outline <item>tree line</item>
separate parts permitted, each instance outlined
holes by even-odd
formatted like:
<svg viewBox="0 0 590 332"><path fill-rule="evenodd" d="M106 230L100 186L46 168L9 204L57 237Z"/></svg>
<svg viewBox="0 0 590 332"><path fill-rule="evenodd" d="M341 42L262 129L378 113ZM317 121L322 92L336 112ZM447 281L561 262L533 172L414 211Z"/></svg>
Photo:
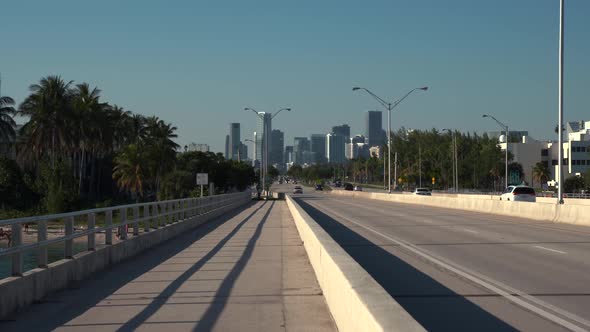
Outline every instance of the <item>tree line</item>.
<svg viewBox="0 0 590 332"><path fill-rule="evenodd" d="M17 160L0 159L0 203L3 210L29 211L28 213L53 213L120 202L179 198L199 194L194 190L196 172L208 172L210 179L220 191L226 191L246 188L255 178L253 168L243 163L225 160L221 154L194 152L178 152L179 146L175 141L177 127L155 116L146 116L129 111L115 104L111 105L101 99L101 90L86 83L76 84L72 81L66 81L59 76L47 76L29 87L30 93L17 108L11 97L0 97L0 141L14 141L16 137ZM20 116L28 120L17 133L14 116Z"/></svg>
<svg viewBox="0 0 590 332"><path fill-rule="evenodd" d="M442 132L436 129L426 130L410 130L403 128L393 133L391 142L392 182L394 184L395 156L397 152L397 184L402 189L411 189L420 185L440 190L447 190L453 187L453 135L456 139L458 178L459 187L484 191L500 191L504 189L505 163L505 154L498 145L497 138L467 132ZM292 167L287 174L297 177L309 182L316 182L326 179L339 179L350 182L379 185L384 186L384 177L387 173L387 143L380 147L383 152L381 159L374 155L369 158L359 158L353 159L342 165L326 164L302 168L298 166ZM513 161L513 155L509 152L509 173L516 173L516 184L525 183L540 188L542 183L546 183L550 177L549 166L541 162L537 163L532 169L533 179L525 179L522 165ZM565 190L571 192L590 187L590 173L583 178L567 179L564 183Z"/></svg>

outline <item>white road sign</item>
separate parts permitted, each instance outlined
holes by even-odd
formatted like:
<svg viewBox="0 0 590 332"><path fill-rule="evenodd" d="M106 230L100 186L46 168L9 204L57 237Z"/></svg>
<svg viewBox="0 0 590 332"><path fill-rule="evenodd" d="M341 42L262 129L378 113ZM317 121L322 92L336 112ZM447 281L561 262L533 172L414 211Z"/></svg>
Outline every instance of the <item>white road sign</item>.
<svg viewBox="0 0 590 332"><path fill-rule="evenodd" d="M197 173L197 185L207 185L208 183L208 173Z"/></svg>

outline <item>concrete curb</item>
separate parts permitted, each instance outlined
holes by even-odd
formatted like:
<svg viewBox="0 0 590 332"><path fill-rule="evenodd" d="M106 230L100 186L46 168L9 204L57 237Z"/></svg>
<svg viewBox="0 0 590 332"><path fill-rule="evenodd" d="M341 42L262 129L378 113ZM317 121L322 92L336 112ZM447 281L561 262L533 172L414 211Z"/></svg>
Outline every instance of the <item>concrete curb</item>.
<svg viewBox="0 0 590 332"><path fill-rule="evenodd" d="M10 277L0 280L0 320L20 310L54 292L65 288L98 272L138 254L147 249L181 234L225 213L236 209L250 202L250 196L245 197L232 204L180 222L173 223L149 232L140 234L127 240L100 248L94 251L85 251L76 255L71 259L63 259L49 264L47 268L38 268L25 272L21 277Z"/></svg>
<svg viewBox="0 0 590 332"><path fill-rule="evenodd" d="M322 229L288 194L286 200L307 253L331 313L335 321L339 331L426 331L423 327L381 287L378 283Z"/></svg>
<svg viewBox="0 0 590 332"><path fill-rule="evenodd" d="M536 220L590 226L590 213L589 206L582 204L567 204L561 205L553 203L539 202L534 203L524 202L515 202L501 201L495 196L481 196L469 197L463 194L457 197L449 196L420 196L382 193L356 192L339 190L329 193L335 195L364 198L410 204L414 204L487 213L525 218Z"/></svg>

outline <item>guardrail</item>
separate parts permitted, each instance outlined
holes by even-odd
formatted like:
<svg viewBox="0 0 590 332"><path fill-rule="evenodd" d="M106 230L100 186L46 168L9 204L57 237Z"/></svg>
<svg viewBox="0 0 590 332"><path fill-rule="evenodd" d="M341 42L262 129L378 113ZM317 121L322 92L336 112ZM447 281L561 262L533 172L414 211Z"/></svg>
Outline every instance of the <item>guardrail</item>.
<svg viewBox="0 0 590 332"><path fill-rule="evenodd" d="M129 233L135 236L140 234L140 226L144 227L142 232L149 232L164 226L207 213L227 205L240 195L245 195L245 193L235 193L223 195L152 202L93 209L52 215L36 216L4 220L0 220L0 227L11 226L11 235L10 247L0 250L0 258L11 256L12 260L11 271L12 276L21 276L23 272L23 254L28 251L37 250L37 267L45 268L48 264L48 246L57 244L64 243L64 258L72 258L74 254L73 243L76 238L87 236L87 251L94 251L96 247L96 234L105 232L104 245L113 245L113 229L117 229L117 237L119 241L127 241ZM53 221L63 221L64 236L48 239L48 223ZM35 243L23 243L23 225L27 228L30 223L36 224L37 236ZM77 221L84 223L85 219L86 227L78 231L73 227ZM102 217L104 221L104 226L96 227L97 216ZM133 226L131 232L129 232L129 225Z"/></svg>

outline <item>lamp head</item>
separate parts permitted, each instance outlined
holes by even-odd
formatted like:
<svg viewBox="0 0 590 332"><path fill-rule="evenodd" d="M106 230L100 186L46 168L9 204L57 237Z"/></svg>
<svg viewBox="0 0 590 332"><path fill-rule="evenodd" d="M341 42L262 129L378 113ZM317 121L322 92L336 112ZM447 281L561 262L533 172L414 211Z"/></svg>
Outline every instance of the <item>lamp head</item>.
<svg viewBox="0 0 590 332"><path fill-rule="evenodd" d="M425 87L417 88L424 91L426 91L428 90L428 88L426 85Z"/></svg>
<svg viewBox="0 0 590 332"><path fill-rule="evenodd" d="M362 89L359 87L354 87L353 86L352 91L356 91Z"/></svg>
<svg viewBox="0 0 590 332"><path fill-rule="evenodd" d="M489 117L487 116L489 115L485 114L481 116L484 118Z"/></svg>

